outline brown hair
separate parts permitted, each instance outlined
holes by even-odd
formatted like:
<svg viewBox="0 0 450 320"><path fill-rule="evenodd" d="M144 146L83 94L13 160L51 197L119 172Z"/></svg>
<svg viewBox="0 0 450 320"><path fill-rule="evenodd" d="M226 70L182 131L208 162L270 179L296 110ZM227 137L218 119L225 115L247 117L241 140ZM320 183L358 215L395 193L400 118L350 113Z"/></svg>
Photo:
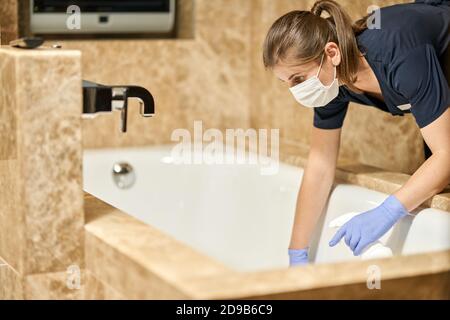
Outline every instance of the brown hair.
<svg viewBox="0 0 450 320"><path fill-rule="evenodd" d="M339 4L332 0L320 0L315 3L310 11L292 11L277 19L270 29L266 37L263 48L263 61L266 68L272 68L281 60L289 56L294 58L296 62L305 63L320 59L323 53L326 43L331 42L335 42L339 47L341 51L341 62L337 69L340 81L347 86L350 90L360 93L361 91L352 84L356 81L356 74L358 69L360 53L356 39L356 35L367 29L367 16L352 24L351 19L347 13L343 10ZM322 19L321 15L325 11L330 16Z"/></svg>

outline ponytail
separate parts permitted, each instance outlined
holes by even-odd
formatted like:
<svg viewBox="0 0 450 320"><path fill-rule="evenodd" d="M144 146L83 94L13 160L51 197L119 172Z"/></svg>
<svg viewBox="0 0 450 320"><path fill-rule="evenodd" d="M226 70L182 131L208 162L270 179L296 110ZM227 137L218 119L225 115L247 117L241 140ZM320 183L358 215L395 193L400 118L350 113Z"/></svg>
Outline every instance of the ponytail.
<svg viewBox="0 0 450 320"><path fill-rule="evenodd" d="M339 4L331 0L322 0L315 3L310 11L319 18L324 10L330 17L326 20L330 21L330 25L333 29L333 33L337 39L337 43L341 52L341 62L338 68L339 77L343 80L345 80L347 86L354 86L352 85L356 80L355 75L358 69L360 53L352 26L352 22L348 14L343 10Z"/></svg>

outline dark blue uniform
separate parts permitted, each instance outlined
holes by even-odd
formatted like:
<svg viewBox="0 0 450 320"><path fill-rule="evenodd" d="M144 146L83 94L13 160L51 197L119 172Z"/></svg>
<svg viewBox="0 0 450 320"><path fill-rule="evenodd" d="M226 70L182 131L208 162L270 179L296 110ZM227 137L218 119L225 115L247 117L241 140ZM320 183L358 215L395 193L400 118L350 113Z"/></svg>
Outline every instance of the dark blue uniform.
<svg viewBox="0 0 450 320"><path fill-rule="evenodd" d="M386 7L380 9L381 21L381 29L368 29L357 36L357 42L366 59L377 77L384 98L384 102L372 96L364 94L357 94L349 90L344 86L340 86L339 95L325 107L314 109L314 126L323 129L334 129L342 127L345 116L347 112L349 102L353 102L374 107L398 116L408 113L412 113L420 129L431 123L444 113L450 105L450 91L448 81L444 72L444 58L448 58L448 48L450 40L450 1L422 0L414 3L402 4Z"/></svg>

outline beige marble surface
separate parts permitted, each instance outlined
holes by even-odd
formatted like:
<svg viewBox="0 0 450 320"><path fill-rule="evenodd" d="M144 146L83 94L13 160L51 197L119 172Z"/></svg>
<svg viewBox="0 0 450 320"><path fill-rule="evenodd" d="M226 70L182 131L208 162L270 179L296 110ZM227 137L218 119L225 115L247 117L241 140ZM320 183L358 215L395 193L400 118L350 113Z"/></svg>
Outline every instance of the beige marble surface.
<svg viewBox="0 0 450 320"><path fill-rule="evenodd" d="M25 294L23 299L32 300L80 300L85 299L85 286L86 282L84 272L83 270L80 275L80 279L79 286L71 282L67 272L56 272L35 274L24 276L23 285Z"/></svg>
<svg viewBox="0 0 450 320"><path fill-rule="evenodd" d="M21 277L16 270L15 270L9 265L0 257L0 300L16 300L23 299L24 295L23 292L23 288L22 284Z"/></svg>
<svg viewBox="0 0 450 320"><path fill-rule="evenodd" d="M109 285L99 280L87 269L85 274L84 295L84 300L125 300L125 297L116 290Z"/></svg>
<svg viewBox="0 0 450 320"><path fill-rule="evenodd" d="M176 24L175 30L176 28L176 37L183 39L191 39L195 37L195 22L194 24L195 16L195 0L176 0L177 9Z"/></svg>
<svg viewBox="0 0 450 320"><path fill-rule="evenodd" d="M173 299L178 298L183 299L189 297L189 293L177 285L179 279L192 276L210 276L230 272L227 268L187 247L156 229L126 215L91 196L85 197L86 231L86 267L95 277L131 299L153 299L162 298Z"/></svg>
<svg viewBox="0 0 450 320"><path fill-rule="evenodd" d="M24 275L19 273L13 268L0 258L0 300L71 300L90 299L90 295L85 295L87 288L89 288L91 294L94 293L100 298L106 294L108 298L114 299L116 297L108 293L104 287L98 284L93 286L94 279L88 276L84 270L80 270L79 284L73 281L73 277L67 272L52 272Z"/></svg>
<svg viewBox="0 0 450 320"><path fill-rule="evenodd" d="M80 112L81 108L81 78L80 53L76 51L39 49L31 51L1 47L0 52L0 132L10 137L2 142L0 161L0 186L3 191L0 195L0 254L20 275L60 271L75 263L83 267L83 200L81 174L82 149Z"/></svg>
<svg viewBox="0 0 450 320"><path fill-rule="evenodd" d="M75 278L76 274L67 272L53 272L25 275L21 275L8 264L0 257L0 300L21 300L25 299L30 300L120 300L125 298L113 288L97 279L89 270L80 269L79 281Z"/></svg>
<svg viewBox="0 0 450 320"><path fill-rule="evenodd" d="M340 157L337 165L335 178L337 182L348 183L357 185L388 194L392 194L404 185L410 177L410 175L402 173L390 171L356 162L352 159ZM297 143L296 141L286 140L282 139L280 146L280 157L281 161L294 165L302 167L306 166L309 149L307 145ZM421 207L430 207L450 212L450 185L449 185L438 194L423 203Z"/></svg>
<svg viewBox="0 0 450 320"><path fill-rule="evenodd" d="M113 208L92 196L86 195L85 203L86 225L86 266L95 277L129 299L175 299L179 298L200 299L258 299L262 298L279 299L310 298L430 298L447 299L450 285L448 281L450 272L450 250L446 251L368 261L310 265L296 268L287 268L258 272L240 272L230 269L147 225ZM366 288L367 270L370 265L377 265L382 272L382 290L375 292Z"/></svg>
<svg viewBox="0 0 450 320"><path fill-rule="evenodd" d="M8 44L12 40L17 38L19 33L19 26L18 22L19 14L18 4L17 0L1 0L0 5L0 44Z"/></svg>
<svg viewBox="0 0 450 320"><path fill-rule="evenodd" d="M103 40L99 41L83 40L57 41L65 48L80 50L82 54L82 70L84 79L106 84L133 84L142 86L150 90L154 96L156 112L155 117L148 119L140 117L136 103L131 103L129 111L129 130L126 135L119 132L119 114L110 114L83 121L83 143L86 148L137 146L169 142L173 130L180 128L192 129L194 120L203 120L204 126L222 129L233 127L248 127L249 115L248 79L250 63L249 57L250 51L249 45L250 33L249 17L251 10L251 1L229 0L221 0L207 1L195 1L195 12L194 17L195 37L191 39L167 40Z"/></svg>

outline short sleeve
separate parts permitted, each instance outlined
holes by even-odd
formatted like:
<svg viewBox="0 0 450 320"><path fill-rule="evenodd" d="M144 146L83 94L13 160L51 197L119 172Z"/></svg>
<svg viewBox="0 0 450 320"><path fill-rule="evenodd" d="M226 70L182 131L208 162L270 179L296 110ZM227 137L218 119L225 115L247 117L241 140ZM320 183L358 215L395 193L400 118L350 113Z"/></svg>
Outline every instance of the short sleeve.
<svg viewBox="0 0 450 320"><path fill-rule="evenodd" d="M313 123L314 127L321 129L337 129L342 127L348 108L349 102L342 99L340 95L324 107L314 108L314 119Z"/></svg>
<svg viewBox="0 0 450 320"><path fill-rule="evenodd" d="M402 57L391 65L391 79L393 88L406 98L411 105L411 112L414 116L419 127L422 128L431 123L442 115L450 105L450 91L447 79L446 79L437 55L433 46L427 44L415 48Z"/></svg>

